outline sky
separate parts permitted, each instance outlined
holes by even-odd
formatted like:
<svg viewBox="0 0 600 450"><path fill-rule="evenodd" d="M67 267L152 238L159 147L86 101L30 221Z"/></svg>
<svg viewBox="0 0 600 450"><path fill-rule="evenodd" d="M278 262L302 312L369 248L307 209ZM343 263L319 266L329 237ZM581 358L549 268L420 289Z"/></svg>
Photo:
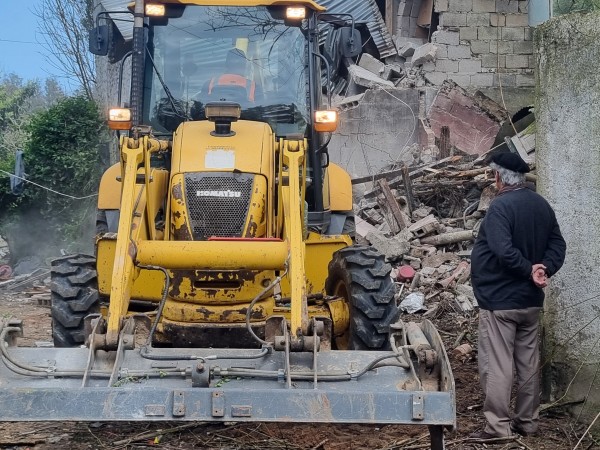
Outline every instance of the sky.
<svg viewBox="0 0 600 450"><path fill-rule="evenodd" d="M43 55L44 49L39 43L43 40L39 33L37 23L38 19L34 13L35 8L41 6L43 0L0 0L0 76L11 73L15 73L26 80L37 78L41 80L56 75L56 70L48 63Z"/></svg>

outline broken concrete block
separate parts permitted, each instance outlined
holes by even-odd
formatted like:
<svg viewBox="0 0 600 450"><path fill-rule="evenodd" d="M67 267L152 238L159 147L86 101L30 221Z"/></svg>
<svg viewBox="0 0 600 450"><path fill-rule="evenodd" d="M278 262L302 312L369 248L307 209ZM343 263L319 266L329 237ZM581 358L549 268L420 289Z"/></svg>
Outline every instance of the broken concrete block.
<svg viewBox="0 0 600 450"><path fill-rule="evenodd" d="M375 233L378 231L375 227L364 220L357 216L355 216L355 222L356 234L364 238L370 233Z"/></svg>
<svg viewBox="0 0 600 450"><path fill-rule="evenodd" d="M416 44L412 42L407 42L400 50L399 48L398 54L403 57L408 58L406 57L411 57L415 52L415 51L419 46Z"/></svg>
<svg viewBox="0 0 600 450"><path fill-rule="evenodd" d="M426 43L427 43L427 39L421 38L410 37L402 36L398 36L395 40L396 48L399 49L403 48L407 43L413 43L417 48L421 46Z"/></svg>
<svg viewBox="0 0 600 450"><path fill-rule="evenodd" d="M431 277L436 271L437 270L433 267L424 266L421 270L420 273L422 277Z"/></svg>
<svg viewBox="0 0 600 450"><path fill-rule="evenodd" d="M385 68L385 64L380 61L371 55L367 53L362 53L362 54L358 63L359 67L361 67L376 75L381 76Z"/></svg>
<svg viewBox="0 0 600 450"><path fill-rule="evenodd" d="M362 86L367 88L388 87L394 88L394 84L391 82L383 79L379 77L373 73L357 65L351 65L348 69L350 75L353 82L357 85Z"/></svg>
<svg viewBox="0 0 600 450"><path fill-rule="evenodd" d="M363 98L364 94L360 94L356 95L343 98L334 104L340 111L344 111L358 107L362 98Z"/></svg>
<svg viewBox="0 0 600 450"><path fill-rule="evenodd" d="M452 265L445 264L441 264L436 270L436 273L441 276L445 276L449 272L454 269Z"/></svg>
<svg viewBox="0 0 600 450"><path fill-rule="evenodd" d="M447 252L449 253L439 253L427 257L422 260L422 265L425 269L425 267L436 268L447 262L459 262L459 258L453 253Z"/></svg>
<svg viewBox="0 0 600 450"><path fill-rule="evenodd" d="M375 248L385 255L387 260L397 260L410 251L410 243L398 237L388 238L380 233L370 233L365 237Z"/></svg>
<svg viewBox="0 0 600 450"><path fill-rule="evenodd" d="M433 43L428 43L417 48L412 56L411 62L412 66L417 66L425 64L425 63L434 61L436 53L437 48Z"/></svg>
<svg viewBox="0 0 600 450"><path fill-rule="evenodd" d="M412 215L413 219L417 221L426 217L432 213L433 209L432 207L426 206L421 206L413 211Z"/></svg>
<svg viewBox="0 0 600 450"><path fill-rule="evenodd" d="M406 228L402 230L395 236L403 240L408 241L412 240L414 237L412 233Z"/></svg>
<svg viewBox="0 0 600 450"><path fill-rule="evenodd" d="M440 225L439 221L431 214L413 224L408 228L413 234L415 236L420 238L426 236L435 232L439 229Z"/></svg>
<svg viewBox="0 0 600 450"><path fill-rule="evenodd" d="M386 64L383 72L381 75L382 78L386 80L396 79L401 77L403 76L403 72L402 68L398 65L396 64Z"/></svg>
<svg viewBox="0 0 600 450"><path fill-rule="evenodd" d="M412 247L410 253L411 256L418 258L423 258L428 256L433 255L436 253L436 248L432 246L419 246L417 247Z"/></svg>

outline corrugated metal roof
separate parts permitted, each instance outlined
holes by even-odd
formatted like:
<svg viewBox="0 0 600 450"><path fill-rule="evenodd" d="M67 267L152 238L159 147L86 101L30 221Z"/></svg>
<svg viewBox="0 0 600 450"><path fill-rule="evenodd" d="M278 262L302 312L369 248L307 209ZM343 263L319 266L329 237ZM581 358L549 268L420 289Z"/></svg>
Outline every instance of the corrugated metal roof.
<svg viewBox="0 0 600 450"><path fill-rule="evenodd" d="M328 13L351 13L355 19L356 23L365 24L369 30L374 42L378 49L382 58L393 55L397 53L390 34L386 26L375 0L318 0L318 3L326 7ZM106 11L126 11L129 0L100 0L100 3ZM126 41L132 38L132 23L118 20L114 22ZM131 18L121 14L111 16L114 18Z"/></svg>

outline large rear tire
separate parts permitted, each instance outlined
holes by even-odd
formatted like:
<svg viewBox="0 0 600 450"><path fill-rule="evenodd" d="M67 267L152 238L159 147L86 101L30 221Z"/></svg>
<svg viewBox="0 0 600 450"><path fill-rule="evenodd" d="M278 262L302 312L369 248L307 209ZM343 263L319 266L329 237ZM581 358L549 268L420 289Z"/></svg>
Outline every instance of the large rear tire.
<svg viewBox="0 0 600 450"><path fill-rule="evenodd" d="M343 298L348 304L350 319L349 327L342 335L334 336L334 344L337 349L370 349L377 350L389 348L388 332L390 324L394 322L398 316L399 311L394 298L394 286L390 276L391 266L385 262L385 256L372 247L355 245L341 249L334 254L329 266L329 273L325 285L327 294Z"/></svg>
<svg viewBox="0 0 600 450"><path fill-rule="evenodd" d="M53 338L55 347L70 347L79 346L85 343L84 320L86 316L100 311L99 298L97 283L97 275L95 267L96 261L94 257L80 254L76 254L56 259L51 262L51 310Z"/></svg>

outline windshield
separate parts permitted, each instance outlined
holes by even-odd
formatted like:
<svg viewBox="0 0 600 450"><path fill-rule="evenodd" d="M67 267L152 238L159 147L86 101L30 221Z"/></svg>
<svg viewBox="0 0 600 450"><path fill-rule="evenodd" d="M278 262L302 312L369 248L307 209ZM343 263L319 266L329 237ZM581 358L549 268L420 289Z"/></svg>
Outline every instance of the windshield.
<svg viewBox="0 0 600 450"><path fill-rule="evenodd" d="M266 7L186 6L182 17L169 19L166 25L150 27L145 80L144 107L144 121L152 126L157 133L172 133L184 120L204 120L204 105L210 101L226 100L241 103L243 119L268 122L277 135L305 134L308 116L307 47L301 28L285 26L282 20L274 19Z"/></svg>

